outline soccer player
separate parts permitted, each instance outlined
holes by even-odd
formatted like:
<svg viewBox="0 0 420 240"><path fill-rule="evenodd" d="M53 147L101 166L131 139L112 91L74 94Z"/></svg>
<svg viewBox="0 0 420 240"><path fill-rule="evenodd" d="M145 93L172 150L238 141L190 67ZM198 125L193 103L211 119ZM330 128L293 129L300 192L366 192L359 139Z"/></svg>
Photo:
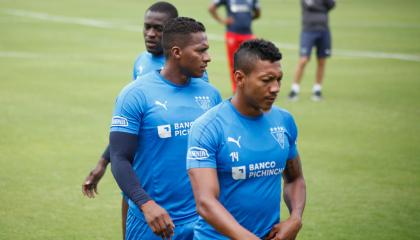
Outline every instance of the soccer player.
<svg viewBox="0 0 420 240"><path fill-rule="evenodd" d="M311 99L314 101L318 101L322 99L322 85L324 76L326 60L331 54L331 36L328 21L328 13L335 5L335 0L301 0L302 16L302 29L300 43L300 58L295 73L294 79L291 90L288 96L289 100L293 101L298 100L298 95L300 91L300 84L303 74L306 65L309 61L312 49L315 45L317 50L317 62L316 79L312 91L312 95Z"/></svg>
<svg viewBox="0 0 420 240"><path fill-rule="evenodd" d="M178 17L178 13L175 6L167 2L156 2L147 9L144 16L144 20L143 33L146 50L138 56L134 64L133 73L133 81L145 74L162 68L165 62L161 41L162 37L162 31L164 23L170 19ZM109 145L102 155L95 168L88 175L82 185L82 191L85 196L92 198L97 194L97 186L105 172L110 159ZM125 227L128 205L123 196L122 201L122 223L123 235L125 235ZM206 76L203 80L207 80Z"/></svg>
<svg viewBox="0 0 420 240"><path fill-rule="evenodd" d="M272 106L279 92L283 74L280 63L281 55L277 47L265 40L257 39L244 42L234 55L234 76L237 83L237 90L234 96L208 111L194 122L188 142L187 167L193 190L198 212L201 217L194 228L194 239L224 239L294 239L302 225L302 217L306 196L306 189L301 167L301 163L296 145L297 127L291 114L283 109ZM284 198L291 215L287 220L280 222L281 175L284 180Z"/></svg>
<svg viewBox="0 0 420 240"><path fill-rule="evenodd" d="M129 199L129 209L127 218L126 239L192 239L193 226L197 219L197 215L193 196L185 165L185 161L187 149L187 138L193 121L210 108L221 102L221 98L219 92L207 82L191 78L202 76L210 59L207 51L209 47L204 27L201 23L190 18L180 17L166 21L162 36L162 44L166 61L162 70L157 70L143 76L141 81L134 81L123 89L117 99L113 115L110 136L110 147L112 172L118 184L124 193Z"/></svg>
<svg viewBox="0 0 420 240"><path fill-rule="evenodd" d="M259 4L259 0L213 0L212 4L209 6L208 10L213 18L220 23L226 26L225 40L226 44L228 61L233 93L236 91L236 82L234 81L233 70L233 56L235 51L237 50L241 43L247 40L255 38L251 30L252 21L260 17L261 13ZM218 15L217 10L221 6L225 6L227 14L227 18L223 18Z"/></svg>

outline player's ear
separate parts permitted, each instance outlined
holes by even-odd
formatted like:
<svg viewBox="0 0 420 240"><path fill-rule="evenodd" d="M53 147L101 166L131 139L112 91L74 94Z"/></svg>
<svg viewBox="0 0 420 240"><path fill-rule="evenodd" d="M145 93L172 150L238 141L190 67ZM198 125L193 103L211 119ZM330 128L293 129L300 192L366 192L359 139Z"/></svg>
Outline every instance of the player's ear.
<svg viewBox="0 0 420 240"><path fill-rule="evenodd" d="M178 59L180 59L182 51L180 47L176 46L173 46L171 49L171 56L172 54L173 58Z"/></svg>
<svg viewBox="0 0 420 240"><path fill-rule="evenodd" d="M245 73L241 70L235 70L234 75L234 79L236 83L237 87L241 87L240 88L243 86L245 77Z"/></svg>

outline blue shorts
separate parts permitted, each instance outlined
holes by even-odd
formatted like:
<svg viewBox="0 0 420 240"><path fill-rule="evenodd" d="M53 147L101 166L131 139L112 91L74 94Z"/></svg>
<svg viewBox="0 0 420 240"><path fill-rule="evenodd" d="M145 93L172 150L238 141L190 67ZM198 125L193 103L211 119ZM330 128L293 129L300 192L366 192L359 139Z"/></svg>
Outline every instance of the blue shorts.
<svg viewBox="0 0 420 240"><path fill-rule="evenodd" d="M160 236L155 235L147 223L141 220L129 209L128 211L126 223L126 233L125 240L163 240ZM180 225L176 225L174 230L174 234L171 240L192 240L194 235L193 228L194 230L195 221L194 221Z"/></svg>
<svg viewBox="0 0 420 240"><path fill-rule="evenodd" d="M331 54L331 40L330 31L302 31L301 33L300 44L300 56L304 57L302 56L310 57L312 48L316 45L317 51L317 57L320 58L325 58L330 56Z"/></svg>

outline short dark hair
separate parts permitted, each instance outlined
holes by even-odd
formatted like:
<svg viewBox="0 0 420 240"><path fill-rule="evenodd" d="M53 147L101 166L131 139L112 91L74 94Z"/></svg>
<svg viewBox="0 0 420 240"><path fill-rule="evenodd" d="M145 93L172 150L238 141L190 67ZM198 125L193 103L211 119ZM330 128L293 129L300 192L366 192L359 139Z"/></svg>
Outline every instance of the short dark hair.
<svg viewBox="0 0 420 240"><path fill-rule="evenodd" d="M168 20L164 26L162 36L162 45L165 57L168 57L172 47L177 45L183 47L188 43L189 39L189 34L194 33L201 32L205 32L205 28L202 23L192 18L186 17L179 17Z"/></svg>
<svg viewBox="0 0 420 240"><path fill-rule="evenodd" d="M162 1L158 2L157 2L150 6L146 11L157 12L159 12L167 14L169 17L170 18L174 18L178 17L178 12L175 6L170 3Z"/></svg>
<svg viewBox="0 0 420 240"><path fill-rule="evenodd" d="M234 54L234 71L238 70L242 70L246 75L252 71L254 64L256 60L268 60L272 62L278 61L282 59L282 55L279 50L272 42L262 39L254 39L243 42L238 49Z"/></svg>

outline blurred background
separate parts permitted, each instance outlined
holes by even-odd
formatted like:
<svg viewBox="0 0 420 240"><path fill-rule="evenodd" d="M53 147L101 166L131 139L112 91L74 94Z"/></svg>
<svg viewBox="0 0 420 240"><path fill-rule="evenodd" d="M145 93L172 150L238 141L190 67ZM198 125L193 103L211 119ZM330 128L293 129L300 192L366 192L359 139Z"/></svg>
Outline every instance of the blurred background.
<svg viewBox="0 0 420 240"><path fill-rule="evenodd" d="M0 239L121 239L120 214L120 192L109 169L99 185L99 196L92 200L81 195L81 183L95 165L107 143L110 120L115 98L124 85L131 82L132 66L137 55L145 49L141 32L144 12L154 1L44 0L0 0ZM296 102L286 101L297 62L300 30L300 3L296 0L261 0L261 18L253 23L254 33L258 36L275 42L283 53L283 67L284 75L281 92L276 104L290 111L294 116L299 128L299 146L307 187L307 200L302 229L297 239L420 239L420 40L420 0L337 0L336 8L329 14L333 42L332 57L328 60L323 91L324 101L312 102L310 97L316 66L314 59L308 64L303 80L300 100ZM208 69L210 81L220 90L224 98L230 97L231 92L224 41L224 27L213 20L206 10L211 0L179 0L170 2L176 5L181 16L192 16L206 25L212 59ZM284 205L281 218L286 218L288 214Z"/></svg>

